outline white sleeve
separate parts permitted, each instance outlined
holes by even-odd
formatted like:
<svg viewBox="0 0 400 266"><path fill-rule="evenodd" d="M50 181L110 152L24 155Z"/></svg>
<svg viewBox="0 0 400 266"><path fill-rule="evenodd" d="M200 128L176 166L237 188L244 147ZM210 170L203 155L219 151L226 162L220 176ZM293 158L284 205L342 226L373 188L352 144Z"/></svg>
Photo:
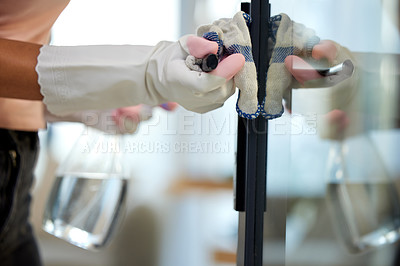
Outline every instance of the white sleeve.
<svg viewBox="0 0 400 266"><path fill-rule="evenodd" d="M43 101L50 112L59 115L66 115L77 111L101 109L108 109L136 105L142 103L150 105L156 105L166 101L153 90L147 90L146 82L146 72L149 59L155 48L148 46L140 46L124 45L120 46L103 45L99 46L73 46L69 47L59 46L43 46L40 52L36 69L38 73L41 92L44 97Z"/></svg>
<svg viewBox="0 0 400 266"><path fill-rule="evenodd" d="M36 69L39 77L39 83L44 102L51 113L59 116L66 115L79 111L90 110L109 109L142 104L153 106L168 102L176 102L187 109L196 112L206 112L222 106L226 99L232 95L235 89L233 81L220 77L202 72L191 71L185 64L185 60L189 53L186 44L186 35L176 42L160 42L155 47L147 46L122 45L78 46L67 47L61 46L45 46L41 48Z"/></svg>

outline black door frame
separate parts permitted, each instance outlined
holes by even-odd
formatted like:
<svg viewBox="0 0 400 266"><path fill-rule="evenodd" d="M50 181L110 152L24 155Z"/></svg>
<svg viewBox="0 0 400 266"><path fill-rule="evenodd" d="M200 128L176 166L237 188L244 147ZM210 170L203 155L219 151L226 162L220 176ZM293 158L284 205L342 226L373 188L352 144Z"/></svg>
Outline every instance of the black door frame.
<svg viewBox="0 0 400 266"><path fill-rule="evenodd" d="M266 186L268 135L268 120L260 116L253 120L244 119L239 117L238 122L238 132L236 162L235 189L235 210L240 212L240 227L244 228L244 231L239 231L237 265L252 266L262 266L263 260L263 245L264 213L266 210ZM268 0L252 0L251 3L242 3L242 11L249 13L252 19L250 30L253 56L257 71L258 91L258 100L260 104L265 100L266 76L268 68L268 33L270 13L270 5Z"/></svg>

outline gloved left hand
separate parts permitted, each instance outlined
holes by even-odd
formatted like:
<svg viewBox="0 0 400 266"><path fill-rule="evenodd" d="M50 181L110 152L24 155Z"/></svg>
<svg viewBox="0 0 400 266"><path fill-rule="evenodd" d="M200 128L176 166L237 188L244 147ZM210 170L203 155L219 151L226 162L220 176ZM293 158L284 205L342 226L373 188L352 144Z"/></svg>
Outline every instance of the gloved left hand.
<svg viewBox="0 0 400 266"><path fill-rule="evenodd" d="M44 114L46 121L50 123L61 122L74 122L82 123L87 126L95 128L109 134L132 134L136 131L140 123L149 119L152 117L152 107L144 105L139 105L137 106L127 107L115 109L101 110L90 110L77 112L61 117L53 114L46 110Z"/></svg>
<svg viewBox="0 0 400 266"><path fill-rule="evenodd" d="M51 113L61 116L85 110L111 109L142 104L154 106L169 102L175 102L189 110L201 113L207 112L222 106L227 98L235 92L235 87L232 78L244 65L244 57L238 54L227 57L221 62L215 70L209 73L201 73L188 69L184 62L189 53L196 57L201 57L210 53L216 53L218 46L213 42L192 35L188 35L181 38L176 42L160 42L156 46L112 45L79 46L67 47L45 46L41 48L36 69L38 73L41 92L44 97L43 101Z"/></svg>
<svg viewBox="0 0 400 266"><path fill-rule="evenodd" d="M46 108L44 111L44 116L47 122L53 123L56 122L78 122L83 124L100 130L106 133L113 134L131 134L136 132L141 122L149 120L152 116L154 107L142 104L141 105L105 110L91 110L78 112L65 116L57 116L51 113ZM171 102L159 106L166 111L172 111L178 107L176 103Z"/></svg>

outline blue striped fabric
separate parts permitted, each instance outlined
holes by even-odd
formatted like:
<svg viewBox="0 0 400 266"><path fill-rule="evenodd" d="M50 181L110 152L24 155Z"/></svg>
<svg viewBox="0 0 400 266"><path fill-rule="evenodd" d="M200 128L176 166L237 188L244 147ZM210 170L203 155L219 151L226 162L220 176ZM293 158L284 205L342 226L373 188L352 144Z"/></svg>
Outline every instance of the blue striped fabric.
<svg viewBox="0 0 400 266"><path fill-rule="evenodd" d="M219 37L217 33L215 32L208 32L204 34L203 33L203 38L208 39L206 40L217 42L218 46L218 56L221 56L223 52L224 49L223 42Z"/></svg>
<svg viewBox="0 0 400 266"><path fill-rule="evenodd" d="M222 40L221 40L216 32L208 32L203 35L203 39L204 38L208 40L217 42L218 46L218 54L220 57L224 54L229 55L239 53L244 55L246 63L247 62L254 62L252 54L252 50L250 46L245 46L237 44L231 45L231 46L224 49L224 45Z"/></svg>
<svg viewBox="0 0 400 266"><path fill-rule="evenodd" d="M252 20L249 14L245 13L243 13L243 16L245 20L248 27L250 27L250 23L251 25Z"/></svg>
<svg viewBox="0 0 400 266"><path fill-rule="evenodd" d="M269 27L269 37L272 41L273 45L274 46L276 42L276 36L282 17L281 15L277 15L270 18Z"/></svg>
<svg viewBox="0 0 400 266"><path fill-rule="evenodd" d="M203 33L203 38L207 39L208 40L217 42L218 46L218 54L220 58L223 55L229 55L239 53L244 55L246 63L247 62L254 62L253 56L252 54L252 50L250 46L245 46L237 44L234 44L229 47L224 47L224 44L222 40L221 40L216 32L208 32L204 34ZM251 22L251 18L249 14L243 12L243 16L245 20L248 27L250 26Z"/></svg>
<svg viewBox="0 0 400 266"><path fill-rule="evenodd" d="M272 43L272 48L271 63L283 63L286 57L290 55L296 54L299 52L296 47L292 46L286 47L276 47L276 37L277 33L282 17L281 15L277 15L270 18L269 29L269 42ZM251 46L245 46L237 44L234 44L229 47L225 47L223 41L221 40L216 32L208 32L203 35L203 37L208 40L218 42L218 54L220 58L224 55L229 55L239 53L244 55L245 61L250 63L254 63ZM237 102L236 106L236 110L239 116L249 119L253 119L257 117L260 113L267 119L272 119L280 117L283 113L283 106L281 112L277 114L267 114L264 108L265 102L265 98L264 101L260 104L256 113L252 114L248 114L242 111L239 107ZM243 13L244 18L248 27L250 27L252 19L249 14ZM239 101L240 95L240 90L238 99Z"/></svg>
<svg viewBox="0 0 400 266"><path fill-rule="evenodd" d="M270 18L269 25L269 43L271 43L273 48L272 51L272 56L270 53L269 56L271 57L270 64L275 63L283 63L286 57L293 54L295 51L295 47L291 46L287 47L276 47L276 37L282 17L281 15L277 15ZM283 105L281 111L277 114L270 114L265 111L265 97L260 106L260 113L264 118L269 120L281 117L284 111ZM266 79L268 79L268 73L267 71ZM268 94L268 88L267 91Z"/></svg>
<svg viewBox="0 0 400 266"><path fill-rule="evenodd" d="M277 114L269 114L266 112L264 106L265 108L265 98L262 103L259 107L260 112L263 117L269 120L281 117L283 115L284 111L284 108L283 105L281 111Z"/></svg>
<svg viewBox="0 0 400 266"><path fill-rule="evenodd" d="M239 44L234 44L226 49L228 55L239 53L241 54L245 57L245 61L248 62L254 62L253 56L252 55L252 51L251 47L247 46L237 45Z"/></svg>
<svg viewBox="0 0 400 266"><path fill-rule="evenodd" d="M252 114L248 114L244 112L239 108L238 102L237 100L236 106L236 110L239 116L244 118L252 120L253 119L257 118L259 116L260 112L260 106L258 106L258 108L256 112L257 113Z"/></svg>
<svg viewBox="0 0 400 266"><path fill-rule="evenodd" d="M283 63L286 57L290 55L293 55L296 48L292 46L288 47L274 47L274 49L273 54L271 59L271 63Z"/></svg>
<svg viewBox="0 0 400 266"><path fill-rule="evenodd" d="M249 114L242 111L240 108L238 102L239 104L240 95L240 91L239 89L239 93L236 104L236 110L239 116L243 118L249 119L251 120L257 118L262 110L260 109L260 105L258 105L257 111L253 114Z"/></svg>

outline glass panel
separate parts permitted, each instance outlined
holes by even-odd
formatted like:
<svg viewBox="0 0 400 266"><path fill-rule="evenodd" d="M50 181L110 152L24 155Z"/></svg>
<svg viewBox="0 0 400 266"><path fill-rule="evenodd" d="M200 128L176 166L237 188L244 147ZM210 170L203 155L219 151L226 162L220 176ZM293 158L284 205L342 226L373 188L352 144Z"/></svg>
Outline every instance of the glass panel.
<svg viewBox="0 0 400 266"><path fill-rule="evenodd" d="M349 78L335 83L310 82L292 89L291 114L285 113L283 117L269 123L268 171L267 176L267 212L265 216L264 239L264 265L400 265L396 258L400 219L399 189L400 169L398 162L400 146L399 62L400 44L398 16L399 4L397 0L271 0L271 16L284 12L294 21L314 30L320 40L332 40L351 51L339 50L338 64L350 58L354 66Z"/></svg>

